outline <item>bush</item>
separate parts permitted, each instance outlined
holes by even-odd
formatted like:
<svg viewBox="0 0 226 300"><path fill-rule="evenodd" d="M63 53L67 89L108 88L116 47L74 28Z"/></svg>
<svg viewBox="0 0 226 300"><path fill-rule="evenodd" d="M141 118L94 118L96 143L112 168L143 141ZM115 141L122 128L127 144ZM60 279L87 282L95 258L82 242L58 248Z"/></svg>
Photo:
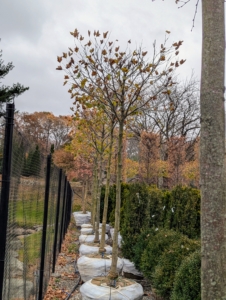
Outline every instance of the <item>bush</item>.
<svg viewBox="0 0 226 300"><path fill-rule="evenodd" d="M159 261L159 258L164 251L166 250L170 250L173 244L174 244L181 239L182 235L178 232L171 230L159 229L155 235L153 236L149 236L149 241L146 247L146 248L141 256L140 268L143 273L147 278L151 280L152 279L152 275L155 269L155 268Z"/></svg>
<svg viewBox="0 0 226 300"><path fill-rule="evenodd" d="M148 229L141 231L141 232L138 238L137 239L135 246L133 247L133 251L134 255L133 256L129 258L133 263L134 261L135 267L139 270L141 270L141 257L147 246L149 242L153 237L156 233L155 229Z"/></svg>
<svg viewBox="0 0 226 300"><path fill-rule="evenodd" d="M200 241L190 239L183 235L181 235L180 239L171 244L170 247L166 248L160 257L158 263L155 268L151 276L152 278L152 284L155 289L157 294L162 297L169 299L170 295L172 291L175 277L175 275L183 260L189 255L194 252L198 249L200 250Z"/></svg>
<svg viewBox="0 0 226 300"><path fill-rule="evenodd" d="M125 257L131 259L134 255L134 251L133 249L141 232L145 222L146 218L146 204L148 196L148 190L146 185L136 184L132 184L125 187L124 186L122 200L123 198L123 205L121 209L121 225L120 231L123 240L122 245L122 252Z"/></svg>
<svg viewBox="0 0 226 300"><path fill-rule="evenodd" d="M200 251L196 251L183 260L181 265L177 271L175 277L174 281L173 290L170 299L173 300L201 300L201 276L200 272L201 266L201 258Z"/></svg>
<svg viewBox="0 0 226 300"><path fill-rule="evenodd" d="M170 195L168 191L164 196L165 200L164 201L167 213L163 218L165 220L163 226L166 228L177 230L186 235L190 238L195 238L200 237L200 199L201 199L199 190L189 187L177 186L171 190Z"/></svg>

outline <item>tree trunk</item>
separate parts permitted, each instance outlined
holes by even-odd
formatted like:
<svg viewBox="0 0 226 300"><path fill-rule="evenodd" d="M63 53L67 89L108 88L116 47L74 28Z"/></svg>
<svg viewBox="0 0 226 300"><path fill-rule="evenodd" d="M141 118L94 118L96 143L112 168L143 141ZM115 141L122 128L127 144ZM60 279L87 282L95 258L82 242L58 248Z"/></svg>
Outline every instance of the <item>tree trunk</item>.
<svg viewBox="0 0 226 300"><path fill-rule="evenodd" d="M102 170L103 154L103 150L102 153L100 155L99 168L98 183L97 187L96 202L96 219L95 230L95 234L94 243L99 243L99 232L100 214L100 200L101 194L102 176Z"/></svg>
<svg viewBox="0 0 226 300"><path fill-rule="evenodd" d="M95 226L96 212L96 204L97 194L96 196L97 192L98 181L97 170L97 159L95 159L94 164L94 173L93 180L92 197L92 203L91 218L91 222L93 226L93 230L95 230Z"/></svg>
<svg viewBox="0 0 226 300"><path fill-rule="evenodd" d="M83 214L86 214L86 210L85 195L85 188L86 182L83 182L82 189L82 202Z"/></svg>
<svg viewBox="0 0 226 300"><path fill-rule="evenodd" d="M118 250L118 236L120 220L120 216L121 198L121 192L122 172L122 161L123 141L123 123L122 119L119 123L119 128L118 149L117 170L116 192L116 197L115 218L115 222L113 240L112 257L112 261L111 268L108 275L110 279L116 279L118 276L117 270Z"/></svg>
<svg viewBox="0 0 226 300"><path fill-rule="evenodd" d="M225 204L225 168L224 164L225 148L225 119L224 96L224 72L225 54L224 9L224 0L202 0L203 27L202 66L201 89L201 130L200 153L201 200L201 230L202 252L201 280L202 284L202 300L219 299L226 299L226 240L225 219L226 215Z"/></svg>
<svg viewBox="0 0 226 300"><path fill-rule="evenodd" d="M108 159L107 176L105 191L104 206L103 216L102 221L102 229L100 245L99 252L105 252L105 238L106 226L107 218L108 206L108 202L110 183L110 179L111 171L110 173L112 153L113 145L113 138L114 128L113 124L112 124L110 136L109 155Z"/></svg>

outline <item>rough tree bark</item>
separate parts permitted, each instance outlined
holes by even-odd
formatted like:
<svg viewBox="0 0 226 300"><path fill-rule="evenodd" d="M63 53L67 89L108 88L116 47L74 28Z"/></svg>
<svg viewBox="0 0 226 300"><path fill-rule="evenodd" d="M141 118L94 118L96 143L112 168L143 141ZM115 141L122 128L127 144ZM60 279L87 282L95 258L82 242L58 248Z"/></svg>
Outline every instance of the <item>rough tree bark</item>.
<svg viewBox="0 0 226 300"><path fill-rule="evenodd" d="M224 7L224 0L202 0L203 31L202 60L201 95L200 103L201 109L201 127L200 160L201 192L201 223L202 257L201 278L202 284L202 300L215 300L226 299L226 239L225 220L226 216L225 195L225 121L224 94L225 42Z"/></svg>

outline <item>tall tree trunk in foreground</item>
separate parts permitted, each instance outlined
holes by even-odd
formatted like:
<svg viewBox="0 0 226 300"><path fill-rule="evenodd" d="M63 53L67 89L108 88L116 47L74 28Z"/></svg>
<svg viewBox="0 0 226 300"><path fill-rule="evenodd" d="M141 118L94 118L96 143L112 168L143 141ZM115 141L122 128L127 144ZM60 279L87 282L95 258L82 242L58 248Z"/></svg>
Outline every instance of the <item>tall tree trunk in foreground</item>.
<svg viewBox="0 0 226 300"><path fill-rule="evenodd" d="M108 274L109 278L116 279L118 276L117 270L118 250L118 236L120 221L120 217L121 197L121 191L122 171L122 161L123 141L123 126L124 120L120 120L119 125L118 149L117 171L116 192L116 197L115 218L115 222L113 239L112 256L112 261L111 268Z"/></svg>
<svg viewBox="0 0 226 300"><path fill-rule="evenodd" d="M201 96L201 131L200 154L201 200L201 223L202 257L201 278L202 284L202 300L215 300L226 299L226 239L225 220L226 216L225 203L226 199L225 194L225 168L224 164L225 148L225 120L224 97L224 72L225 54L224 9L224 0L202 0L203 30L202 61Z"/></svg>
<svg viewBox="0 0 226 300"><path fill-rule="evenodd" d="M112 154L113 144L113 139L114 127L112 123L112 125L110 135L109 155L108 160L107 173L107 177L105 190L104 207L102 222L102 229L100 245L99 252L105 252L105 240L106 224L107 220L108 204L109 193L110 183L110 177L111 171L110 173L111 163Z"/></svg>

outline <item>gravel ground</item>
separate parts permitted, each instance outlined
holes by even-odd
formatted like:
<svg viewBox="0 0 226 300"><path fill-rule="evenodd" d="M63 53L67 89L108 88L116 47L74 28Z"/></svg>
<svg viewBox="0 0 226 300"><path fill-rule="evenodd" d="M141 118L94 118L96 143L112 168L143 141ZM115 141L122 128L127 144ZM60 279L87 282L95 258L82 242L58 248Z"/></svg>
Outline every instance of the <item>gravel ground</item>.
<svg viewBox="0 0 226 300"><path fill-rule="evenodd" d="M61 252L58 257L57 263L55 268L55 272L51 276L48 288L44 300L58 300L62 299L69 300L81 300L82 298L79 289L82 283L80 279L80 275L77 271L76 265L76 261L78 257L78 253L79 243L78 239L80 234L80 230L76 226L73 220L70 225L63 244L62 247ZM143 279L144 280L135 280L143 286L144 291L144 295L142 300L158 300L152 292L150 284L147 280ZM109 245L111 242L109 239Z"/></svg>

